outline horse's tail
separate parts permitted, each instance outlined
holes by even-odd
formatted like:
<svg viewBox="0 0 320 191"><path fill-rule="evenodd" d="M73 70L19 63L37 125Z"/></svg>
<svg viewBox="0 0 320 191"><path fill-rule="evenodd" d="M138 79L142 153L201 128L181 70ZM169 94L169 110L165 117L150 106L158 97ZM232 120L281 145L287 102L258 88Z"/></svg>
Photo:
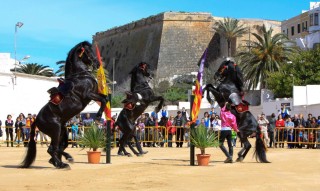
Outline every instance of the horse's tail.
<svg viewBox="0 0 320 191"><path fill-rule="evenodd" d="M27 153L20 167L22 168L26 168L30 167L30 166L34 161L36 157L36 150L35 133L35 126L36 128L35 122L31 125L30 140L28 146Z"/></svg>
<svg viewBox="0 0 320 191"><path fill-rule="evenodd" d="M266 153L267 149L265 144L261 137L261 131L259 127L258 128L256 136L256 142L254 155L256 159L257 162L266 163L271 163L267 160Z"/></svg>

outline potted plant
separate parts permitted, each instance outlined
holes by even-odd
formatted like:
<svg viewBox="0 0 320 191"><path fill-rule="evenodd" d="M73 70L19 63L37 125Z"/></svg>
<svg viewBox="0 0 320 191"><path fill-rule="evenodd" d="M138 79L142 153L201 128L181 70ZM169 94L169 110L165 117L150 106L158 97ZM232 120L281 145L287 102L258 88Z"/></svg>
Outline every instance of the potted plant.
<svg viewBox="0 0 320 191"><path fill-rule="evenodd" d="M79 144L80 144L85 147L87 147L91 150L88 151L87 150L88 158L88 162L93 164L97 164L100 162L101 152L102 151L98 151L97 152L98 148L102 148L104 147L106 143L105 139L105 135L103 131L96 126L98 125L92 124L91 127L86 130L81 138L80 137Z"/></svg>
<svg viewBox="0 0 320 191"><path fill-rule="evenodd" d="M192 144L196 147L200 149L201 153L202 154L197 154L197 159L199 167L200 166L206 166L209 164L210 156L212 155L208 154L205 154L205 149L208 147L215 147L219 145L218 138L218 137L214 132L210 131L208 131L206 127L204 125L200 124L200 125L192 129L190 135L190 140Z"/></svg>

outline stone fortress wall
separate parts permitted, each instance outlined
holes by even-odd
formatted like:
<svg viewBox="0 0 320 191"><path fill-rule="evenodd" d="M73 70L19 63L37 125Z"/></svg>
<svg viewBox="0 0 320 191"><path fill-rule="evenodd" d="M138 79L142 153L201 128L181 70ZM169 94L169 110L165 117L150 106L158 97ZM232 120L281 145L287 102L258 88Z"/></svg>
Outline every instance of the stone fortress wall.
<svg viewBox="0 0 320 191"><path fill-rule="evenodd" d="M220 64L222 58L227 57L227 42L212 30L214 23L224 18L218 17L214 17L209 13L200 13L196 12L192 13L182 12L165 12L118 27L105 31L96 33L93 37L93 43L97 43L109 74L109 79L117 82L116 89L121 86L129 86L125 83L129 80L128 74L135 65L142 61L149 63L157 79L171 79L176 75L188 74L198 71L198 64L205 49L208 47L207 64L215 66ZM258 19L239 19L244 25L250 27L250 32L257 32L255 25L262 26L263 23L268 27L272 26L274 33L281 32L280 26L282 22ZM254 36L248 34L232 42L232 54L235 53L236 47L244 43L244 40L254 40ZM111 79L114 73L116 79ZM115 59L115 64L112 63Z"/></svg>

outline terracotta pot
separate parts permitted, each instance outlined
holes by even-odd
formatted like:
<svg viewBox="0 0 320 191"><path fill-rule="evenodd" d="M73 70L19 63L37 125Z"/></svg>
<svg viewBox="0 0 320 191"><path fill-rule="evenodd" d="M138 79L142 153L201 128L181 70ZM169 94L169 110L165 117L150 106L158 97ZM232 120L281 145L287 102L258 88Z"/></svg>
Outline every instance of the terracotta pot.
<svg viewBox="0 0 320 191"><path fill-rule="evenodd" d="M101 152L99 151L87 151L88 158L88 162L92 164L99 164L100 162Z"/></svg>
<svg viewBox="0 0 320 191"><path fill-rule="evenodd" d="M197 154L198 167L199 166L208 166L210 159L211 154L210 156L210 154L206 154L202 155L203 154Z"/></svg>

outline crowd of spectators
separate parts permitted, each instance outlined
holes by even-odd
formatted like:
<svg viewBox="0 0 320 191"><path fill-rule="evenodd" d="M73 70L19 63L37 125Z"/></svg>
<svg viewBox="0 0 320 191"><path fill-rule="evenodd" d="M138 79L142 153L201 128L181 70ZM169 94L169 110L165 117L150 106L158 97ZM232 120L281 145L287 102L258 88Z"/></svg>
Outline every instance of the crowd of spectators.
<svg viewBox="0 0 320 191"><path fill-rule="evenodd" d="M303 114L295 114L291 116L288 109L284 106L277 114L273 113L267 117L263 114L258 116L257 120L261 129L265 143L270 148L320 148L320 116L316 117L311 114L305 120ZM178 147L189 146L190 120L188 111L184 108L176 112L176 115L170 115L164 106L159 113L152 112L150 113L144 113L136 120L135 129L135 134L144 147L162 147L167 143L167 147ZM14 120L11 115L7 115L7 117L3 124L4 125L4 132L0 131L0 136L5 133L7 147L16 145L18 146L22 145L27 146L30 135L30 127L36 118L35 114L28 114L27 117L21 112L18 117ZM77 141L83 134L86 128L90 127L93 123L97 124L99 128L105 128L106 123L103 119L99 122L94 120L90 113L82 115L78 114L65 124L68 127L69 139L71 147L78 147ZM204 112L203 116L199 116L196 122L195 126L202 125L206 127L208 131L212 131L218 135L221 128L221 123L220 116L216 113L214 107L210 111ZM46 144L48 147L49 141L47 136L36 128L36 133L35 140L42 145ZM113 125L117 118L117 115L113 115L111 122L111 128L116 134L116 142L122 136L121 127ZM232 132L232 140L233 146L236 146L237 137L236 132ZM3 125L0 119L0 126Z"/></svg>

